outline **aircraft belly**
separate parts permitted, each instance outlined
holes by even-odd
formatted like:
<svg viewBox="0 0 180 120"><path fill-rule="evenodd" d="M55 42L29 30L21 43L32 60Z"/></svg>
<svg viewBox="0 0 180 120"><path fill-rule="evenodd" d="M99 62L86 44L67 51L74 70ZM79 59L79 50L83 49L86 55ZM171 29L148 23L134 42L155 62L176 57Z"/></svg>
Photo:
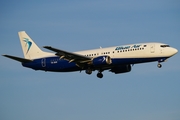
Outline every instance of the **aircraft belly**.
<svg viewBox="0 0 180 120"><path fill-rule="evenodd" d="M169 57L153 57L151 58L116 58L112 59L112 63L113 65L124 64L135 64L139 63L152 62L157 61L161 59L166 59Z"/></svg>
<svg viewBox="0 0 180 120"><path fill-rule="evenodd" d="M68 61L64 60L59 60L59 61L54 63L52 62L48 63L47 67L47 71L62 72L68 72L69 70L69 72L73 71L77 71L81 69L77 66L76 67L76 63L73 62L69 63Z"/></svg>
<svg viewBox="0 0 180 120"><path fill-rule="evenodd" d="M143 63L148 62L158 61L163 59L164 60L168 58L169 57L163 57L145 58L113 58L111 64L95 66L93 64L89 65L88 64L84 64L84 67L78 67L75 62L70 62L66 60L59 60L59 58L57 57L53 58L55 59L49 58L37 59L32 62L28 63L23 63L21 64L25 67L31 68L35 70L40 70L56 72L68 72L84 70L89 68L90 67L94 69L92 70L105 69L109 69L114 66L118 65L131 64ZM47 60L42 60L45 59Z"/></svg>

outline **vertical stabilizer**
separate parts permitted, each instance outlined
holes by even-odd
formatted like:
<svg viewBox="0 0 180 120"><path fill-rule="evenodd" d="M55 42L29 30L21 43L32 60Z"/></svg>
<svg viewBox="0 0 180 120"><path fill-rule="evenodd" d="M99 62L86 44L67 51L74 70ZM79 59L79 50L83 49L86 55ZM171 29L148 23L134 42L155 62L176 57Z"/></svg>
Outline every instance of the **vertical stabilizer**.
<svg viewBox="0 0 180 120"><path fill-rule="evenodd" d="M21 31L19 32L18 32L22 48L24 55L25 58L28 59L34 59L39 58L45 56L46 56L47 53L42 51L35 43L26 33L25 31Z"/></svg>

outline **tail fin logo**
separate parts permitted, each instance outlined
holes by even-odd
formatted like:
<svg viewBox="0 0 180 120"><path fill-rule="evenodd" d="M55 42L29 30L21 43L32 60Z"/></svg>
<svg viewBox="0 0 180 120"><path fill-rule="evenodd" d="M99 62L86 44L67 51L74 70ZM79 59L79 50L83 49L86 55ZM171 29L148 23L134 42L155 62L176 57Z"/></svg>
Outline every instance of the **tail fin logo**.
<svg viewBox="0 0 180 120"><path fill-rule="evenodd" d="M26 54L27 54L31 47L32 43L31 40L30 42L28 38L24 38L24 40L23 40L26 44L25 43L25 48L27 45L27 50Z"/></svg>

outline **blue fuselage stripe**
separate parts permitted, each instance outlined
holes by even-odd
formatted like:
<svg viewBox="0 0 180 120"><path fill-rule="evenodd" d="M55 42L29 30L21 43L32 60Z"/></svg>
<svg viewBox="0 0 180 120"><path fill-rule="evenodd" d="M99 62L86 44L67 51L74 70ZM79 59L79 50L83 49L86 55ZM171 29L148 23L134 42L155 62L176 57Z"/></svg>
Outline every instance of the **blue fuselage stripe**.
<svg viewBox="0 0 180 120"><path fill-rule="evenodd" d="M22 63L23 66L26 67L31 68L35 70L54 71L52 72L66 72L77 71L87 69L88 65L83 67L83 68L78 67L75 62L73 62L69 63L69 61L61 59L58 58L60 57L47 57L49 58L45 58L37 59L33 60L33 62L26 63ZM108 65L109 69L110 68L117 65L118 65L135 64L148 62L152 62L156 61L163 60L167 59L167 57L158 57L154 58L116 58L112 59L112 64ZM102 66L98 66L99 68L104 67Z"/></svg>

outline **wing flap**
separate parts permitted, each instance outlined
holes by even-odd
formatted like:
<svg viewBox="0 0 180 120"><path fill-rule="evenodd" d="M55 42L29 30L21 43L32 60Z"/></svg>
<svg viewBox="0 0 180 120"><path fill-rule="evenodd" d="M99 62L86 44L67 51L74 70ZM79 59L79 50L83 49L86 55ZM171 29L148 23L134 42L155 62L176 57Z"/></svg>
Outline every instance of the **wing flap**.
<svg viewBox="0 0 180 120"><path fill-rule="evenodd" d="M25 63L30 62L32 62L32 60L18 57L9 55L2 55L2 56L15 60L19 62Z"/></svg>

